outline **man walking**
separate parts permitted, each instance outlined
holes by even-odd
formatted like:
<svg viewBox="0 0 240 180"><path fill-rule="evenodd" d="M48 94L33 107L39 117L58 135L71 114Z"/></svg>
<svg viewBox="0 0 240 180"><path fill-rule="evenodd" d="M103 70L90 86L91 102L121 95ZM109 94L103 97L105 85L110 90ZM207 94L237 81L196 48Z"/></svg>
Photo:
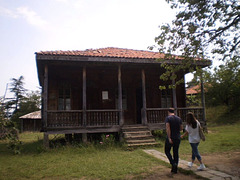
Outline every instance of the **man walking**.
<svg viewBox="0 0 240 180"><path fill-rule="evenodd" d="M174 109L172 108L171 107L168 111L168 115L165 120L167 136L165 143L165 153L169 161L172 166L172 168L171 172L173 173L177 173L178 168L179 154L180 136L180 132L183 128L182 123L182 119L174 114ZM171 154L171 148L173 148L173 157Z"/></svg>

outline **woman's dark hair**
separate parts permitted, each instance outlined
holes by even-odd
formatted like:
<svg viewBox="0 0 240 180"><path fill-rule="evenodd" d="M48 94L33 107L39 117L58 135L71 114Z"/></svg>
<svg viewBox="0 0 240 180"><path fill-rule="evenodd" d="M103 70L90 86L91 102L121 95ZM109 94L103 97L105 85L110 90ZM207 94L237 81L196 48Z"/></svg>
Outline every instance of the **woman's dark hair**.
<svg viewBox="0 0 240 180"><path fill-rule="evenodd" d="M189 126L190 124L192 128L195 129L197 126L197 122L195 117L193 113L192 112L188 112L190 113L187 113L186 121Z"/></svg>

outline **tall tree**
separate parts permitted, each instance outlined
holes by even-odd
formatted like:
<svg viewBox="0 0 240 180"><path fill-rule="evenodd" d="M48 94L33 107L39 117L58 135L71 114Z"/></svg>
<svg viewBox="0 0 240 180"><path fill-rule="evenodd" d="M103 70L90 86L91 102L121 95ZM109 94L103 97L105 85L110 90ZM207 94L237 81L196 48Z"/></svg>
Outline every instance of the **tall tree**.
<svg viewBox="0 0 240 180"><path fill-rule="evenodd" d="M23 98L24 98L24 96L27 90L24 87L24 81L23 83L24 77L22 76L21 75L18 79L14 78L11 79L11 85L10 92L14 93L14 99L9 102L10 104L14 104L15 105L14 109L15 107L15 112L17 112L19 105L20 100Z"/></svg>
<svg viewBox="0 0 240 180"><path fill-rule="evenodd" d="M213 73L211 74L205 87L207 88L206 96L206 100L207 104L212 105L225 105L227 106L232 110L239 108L240 102L240 57L235 57L232 59L227 61L222 65L218 67L220 68L215 68Z"/></svg>
<svg viewBox="0 0 240 180"><path fill-rule="evenodd" d="M188 69L191 67L189 61L193 63L195 58L212 59L217 58L223 60L233 58L238 55L235 54L240 51L240 35L239 31L240 27L240 7L239 0L166 0L171 6L171 8L176 9L177 12L175 20L173 20L171 24L165 24L159 27L161 31L159 36L155 38L155 40L158 46L159 52L167 54L165 58L177 58L172 54L179 55L186 60L181 69ZM171 75L178 68L167 66L167 72Z"/></svg>

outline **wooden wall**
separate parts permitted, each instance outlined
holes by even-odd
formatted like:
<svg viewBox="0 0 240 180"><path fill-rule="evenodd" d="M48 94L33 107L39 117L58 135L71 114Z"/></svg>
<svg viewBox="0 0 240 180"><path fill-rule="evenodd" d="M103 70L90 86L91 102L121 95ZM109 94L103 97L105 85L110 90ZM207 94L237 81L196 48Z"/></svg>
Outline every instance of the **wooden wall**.
<svg viewBox="0 0 240 180"><path fill-rule="evenodd" d="M125 95L127 102L127 107L124 111L125 124L134 124L139 123L139 110L142 105L142 83L141 70L144 69L146 78L146 92L147 108L161 108L161 91L158 86L167 83L160 80L160 77L162 70L159 65L144 66L138 65L122 65L121 69L122 71L122 83L123 95ZM118 65L110 65L102 66L96 65L94 66L86 66L87 78L87 109L91 110L102 109L117 109L118 80ZM82 110L82 66L52 65L49 69L48 110L58 110L58 98L59 88L66 86L71 88L71 110ZM185 107L185 89L184 84L177 87L177 101L178 107ZM105 100L102 99L102 92L107 90L109 99ZM172 82L166 82L170 84Z"/></svg>

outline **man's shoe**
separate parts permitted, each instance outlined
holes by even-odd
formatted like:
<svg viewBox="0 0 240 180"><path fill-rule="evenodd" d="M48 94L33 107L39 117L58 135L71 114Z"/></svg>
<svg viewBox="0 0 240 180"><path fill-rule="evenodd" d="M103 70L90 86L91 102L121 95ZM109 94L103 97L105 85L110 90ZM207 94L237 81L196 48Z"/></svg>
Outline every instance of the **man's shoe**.
<svg viewBox="0 0 240 180"><path fill-rule="evenodd" d="M204 164L200 164L200 166L196 169L200 171L201 171L205 169L206 168Z"/></svg>
<svg viewBox="0 0 240 180"><path fill-rule="evenodd" d="M178 170L177 164L173 164L172 167L172 168L171 172L176 174Z"/></svg>

